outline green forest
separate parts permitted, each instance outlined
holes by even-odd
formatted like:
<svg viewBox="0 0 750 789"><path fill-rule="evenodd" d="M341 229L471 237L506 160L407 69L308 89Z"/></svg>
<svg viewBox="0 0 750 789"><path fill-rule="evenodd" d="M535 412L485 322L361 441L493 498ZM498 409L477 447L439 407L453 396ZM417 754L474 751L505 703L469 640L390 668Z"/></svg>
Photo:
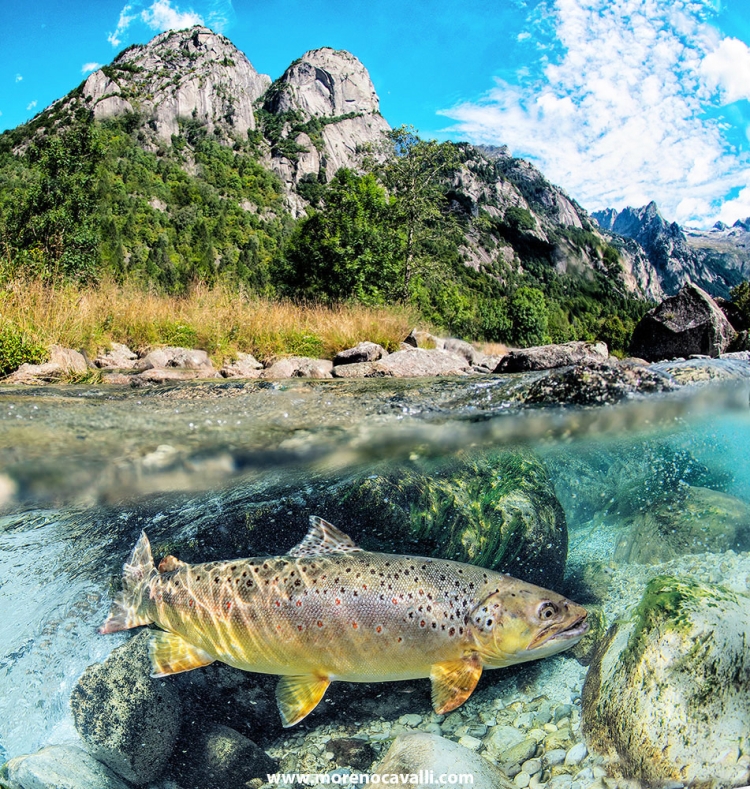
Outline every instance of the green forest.
<svg viewBox="0 0 750 789"><path fill-rule="evenodd" d="M567 243L597 255L606 270L581 276L555 273L553 239L543 243L531 231L535 221L528 210L509 207L502 218L462 210L460 197L451 192L451 176L472 154L471 146L422 140L410 128L395 129L386 141L387 156L372 152L362 173L342 169L330 180L308 176L299 183L298 192L309 204L306 215L294 220L285 207L279 179L262 165L263 128L228 146L193 118L183 119L170 144L154 142L143 119L133 113L98 123L85 108L60 118L54 134L36 134L41 119L0 135L0 279L7 282L21 277L53 281L134 283L178 296L197 283L241 286L261 297L322 304L410 305L437 330L467 339L503 342L521 346L578 339L605 340L615 353L625 353L634 325L651 305L628 296L605 271L618 266L618 252L589 230L559 228ZM521 273L501 264L477 270L466 265L462 248L468 231L482 238L484 246L511 245L522 262ZM500 177L497 163L487 177Z"/></svg>

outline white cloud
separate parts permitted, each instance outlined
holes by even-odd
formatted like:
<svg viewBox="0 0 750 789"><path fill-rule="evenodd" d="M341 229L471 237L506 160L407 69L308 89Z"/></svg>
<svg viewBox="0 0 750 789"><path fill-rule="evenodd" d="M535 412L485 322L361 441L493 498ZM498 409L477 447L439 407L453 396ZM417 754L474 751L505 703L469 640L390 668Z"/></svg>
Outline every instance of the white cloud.
<svg viewBox="0 0 750 789"><path fill-rule="evenodd" d="M97 70L102 67L102 64L95 62L89 62L82 65L81 73L85 75L86 74Z"/></svg>
<svg viewBox="0 0 750 789"><path fill-rule="evenodd" d="M203 18L191 10L182 12L176 7L172 7L171 0L155 0L150 7L141 12L141 18L152 30L164 31L174 29L182 29L203 24Z"/></svg>
<svg viewBox="0 0 750 789"><path fill-rule="evenodd" d="M36 107L38 103L37 100L33 100L26 106L27 111L31 111L32 110Z"/></svg>
<svg viewBox="0 0 750 789"><path fill-rule="evenodd" d="M741 40L734 38L724 38L716 49L705 56L701 64L700 70L710 88L719 90L722 95L723 103L729 103L743 99L750 99L750 48Z"/></svg>
<svg viewBox="0 0 750 789"><path fill-rule="evenodd" d="M17 83L23 80L23 76L20 74L16 74L15 78L15 82Z"/></svg>
<svg viewBox="0 0 750 789"><path fill-rule="evenodd" d="M128 4L124 6L121 11L115 31L108 34L107 39L113 47L119 46L122 42L121 37L127 30L138 15L132 13L134 7Z"/></svg>
<svg viewBox="0 0 750 789"><path fill-rule="evenodd" d="M727 93L738 90L742 76L731 82L724 67L727 46L707 20L713 9L709 0L675 0L669 3L634 0L544 0L531 22L542 53L539 62L512 84L500 81L481 101L465 103L441 113L459 122L450 130L476 143L507 144L515 154L533 158L548 178L564 187L589 210L607 207L639 206L656 199L665 215L682 223L707 224L721 212L722 198L734 187L750 183L750 164L729 147L720 124L704 116L704 109L715 94L709 76ZM551 19L554 50L544 42ZM737 58L737 48L733 45L729 52ZM707 58L720 51L713 61Z"/></svg>

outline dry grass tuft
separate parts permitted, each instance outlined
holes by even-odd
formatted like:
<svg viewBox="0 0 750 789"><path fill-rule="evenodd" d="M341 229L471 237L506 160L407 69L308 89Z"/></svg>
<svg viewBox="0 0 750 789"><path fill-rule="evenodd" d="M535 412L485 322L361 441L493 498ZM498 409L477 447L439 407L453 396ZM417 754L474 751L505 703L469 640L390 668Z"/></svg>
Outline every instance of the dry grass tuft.
<svg viewBox="0 0 750 789"><path fill-rule="evenodd" d="M6 284L0 291L0 317L43 346L55 344L85 350L92 356L112 342L122 342L138 352L160 345L176 345L205 349L218 365L238 352L248 352L263 360L286 354L332 358L338 351L366 340L379 343L391 351L397 349L400 342L418 322L417 313L405 307L374 308L355 304L330 307L264 300L228 286L196 286L184 297L165 296L133 285L121 285L109 282L86 288L67 284L52 285L39 281L16 280Z"/></svg>

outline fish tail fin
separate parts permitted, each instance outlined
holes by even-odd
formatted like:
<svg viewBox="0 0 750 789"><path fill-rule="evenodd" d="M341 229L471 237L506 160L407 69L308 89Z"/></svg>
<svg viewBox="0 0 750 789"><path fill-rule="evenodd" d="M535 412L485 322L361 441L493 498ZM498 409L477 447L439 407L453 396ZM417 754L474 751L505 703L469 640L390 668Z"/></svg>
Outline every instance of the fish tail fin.
<svg viewBox="0 0 750 789"><path fill-rule="evenodd" d="M157 572L154 564L149 541L146 535L143 531L123 569L122 589L115 597L108 617L99 630L100 634L107 634L152 623L152 618L142 610L142 594L143 588Z"/></svg>

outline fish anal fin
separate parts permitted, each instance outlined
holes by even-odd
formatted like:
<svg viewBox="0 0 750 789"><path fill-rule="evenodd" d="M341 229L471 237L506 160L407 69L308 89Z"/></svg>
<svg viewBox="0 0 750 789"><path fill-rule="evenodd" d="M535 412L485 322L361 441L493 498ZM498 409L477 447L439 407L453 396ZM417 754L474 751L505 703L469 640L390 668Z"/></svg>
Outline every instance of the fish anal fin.
<svg viewBox="0 0 750 789"><path fill-rule="evenodd" d="M161 677L196 669L213 663L215 659L207 653L199 648L192 645L178 634L162 631L155 631L150 642L149 649L152 666L151 677Z"/></svg>
<svg viewBox="0 0 750 789"><path fill-rule="evenodd" d="M316 515L309 518L310 526L308 533L301 542L289 551L288 555L298 557L308 557L326 554L335 554L356 552L361 550L350 537L336 527Z"/></svg>
<svg viewBox="0 0 750 789"><path fill-rule="evenodd" d="M330 683L328 676L309 674L310 675L282 676L276 688L276 697L284 728L292 726L300 721L313 711L322 699Z"/></svg>
<svg viewBox="0 0 750 789"><path fill-rule="evenodd" d="M187 566L186 562L184 562L171 555L168 555L161 560L158 566L158 572L161 574L173 571L180 567Z"/></svg>
<svg viewBox="0 0 750 789"><path fill-rule="evenodd" d="M432 703L436 714L445 714L457 708L467 700L474 690L482 674L482 662L478 655L474 654L461 659L434 664L431 669L430 678L432 682Z"/></svg>

